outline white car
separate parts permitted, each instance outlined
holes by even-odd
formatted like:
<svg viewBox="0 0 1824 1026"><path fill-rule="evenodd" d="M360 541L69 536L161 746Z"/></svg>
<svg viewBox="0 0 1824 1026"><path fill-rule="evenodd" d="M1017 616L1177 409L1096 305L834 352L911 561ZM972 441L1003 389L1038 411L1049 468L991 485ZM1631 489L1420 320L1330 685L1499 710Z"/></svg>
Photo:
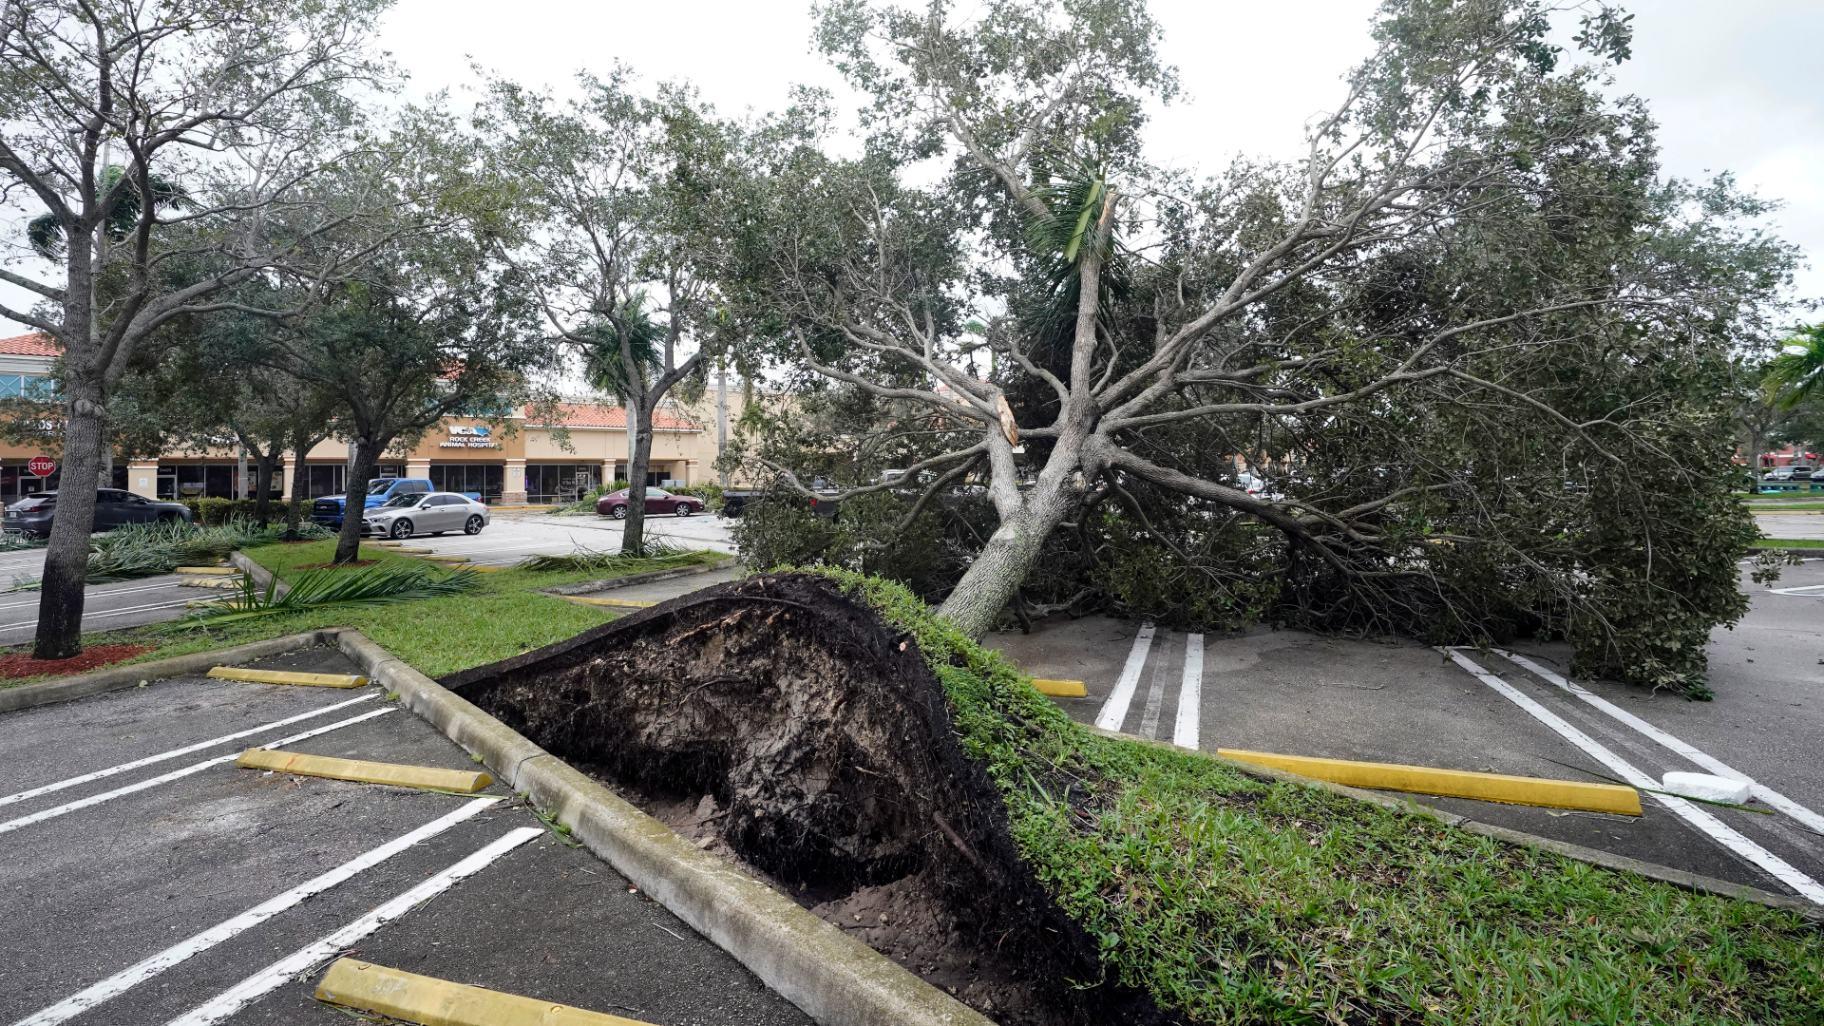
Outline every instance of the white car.
<svg viewBox="0 0 1824 1026"><path fill-rule="evenodd" d="M477 535L490 521L489 509L482 503L461 493L431 492L424 494L400 494L381 506L366 511L363 516L362 533L403 539L425 534L438 535L457 530L469 535Z"/></svg>

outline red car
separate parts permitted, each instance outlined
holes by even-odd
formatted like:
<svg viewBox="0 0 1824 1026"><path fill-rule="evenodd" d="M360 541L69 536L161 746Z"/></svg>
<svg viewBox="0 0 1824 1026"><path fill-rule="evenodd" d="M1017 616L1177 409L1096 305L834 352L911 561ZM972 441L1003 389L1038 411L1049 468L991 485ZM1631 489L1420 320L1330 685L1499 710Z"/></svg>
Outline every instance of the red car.
<svg viewBox="0 0 1824 1026"><path fill-rule="evenodd" d="M687 517L704 511L707 507L702 499L686 495L675 495L655 487L648 487L645 492L644 508L647 514L670 514L680 517ZM596 502L596 513L622 520L627 516L629 505L629 490L623 489L603 496Z"/></svg>

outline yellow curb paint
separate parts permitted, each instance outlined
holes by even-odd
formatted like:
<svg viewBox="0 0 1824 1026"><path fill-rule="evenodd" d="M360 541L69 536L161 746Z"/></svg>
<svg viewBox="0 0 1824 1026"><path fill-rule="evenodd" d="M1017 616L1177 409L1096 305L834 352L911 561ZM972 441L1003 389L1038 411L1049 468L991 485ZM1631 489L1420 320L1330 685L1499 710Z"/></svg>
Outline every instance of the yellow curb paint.
<svg viewBox="0 0 1824 1026"><path fill-rule="evenodd" d="M1638 790L1628 786L1441 769L1408 765L1362 762L1218 748L1217 756L1245 763L1279 769L1312 778L1355 787L1474 799L1500 803L1570 809L1636 816L1642 815Z"/></svg>
<svg viewBox="0 0 1824 1026"><path fill-rule="evenodd" d="M249 748L236 759L237 766L299 775L463 793L476 793L488 787L493 779L487 772L457 770L321 756L294 752Z"/></svg>
<svg viewBox="0 0 1824 1026"><path fill-rule="evenodd" d="M208 671L206 676L221 679L262 683L297 685L348 689L365 685L369 681L365 676L342 674L332 674L217 666Z"/></svg>
<svg viewBox="0 0 1824 1026"><path fill-rule="evenodd" d="M314 991L318 1000L425 1026L649 1026L636 1020L419 975L343 957L332 964Z"/></svg>
<svg viewBox="0 0 1824 1026"><path fill-rule="evenodd" d="M1045 695L1057 697L1086 697L1086 687L1082 680L1072 680L1033 678L1032 683L1036 690Z"/></svg>
<svg viewBox="0 0 1824 1026"><path fill-rule="evenodd" d="M240 570L229 566L179 566L174 569L173 573L207 576L229 576L238 574Z"/></svg>
<svg viewBox="0 0 1824 1026"><path fill-rule="evenodd" d="M177 582L178 586L227 590L240 589L240 578L214 577L196 577L183 577Z"/></svg>
<svg viewBox="0 0 1824 1026"><path fill-rule="evenodd" d="M591 596L559 596L574 603L608 608L631 609L639 609L648 608L657 604L651 601Z"/></svg>

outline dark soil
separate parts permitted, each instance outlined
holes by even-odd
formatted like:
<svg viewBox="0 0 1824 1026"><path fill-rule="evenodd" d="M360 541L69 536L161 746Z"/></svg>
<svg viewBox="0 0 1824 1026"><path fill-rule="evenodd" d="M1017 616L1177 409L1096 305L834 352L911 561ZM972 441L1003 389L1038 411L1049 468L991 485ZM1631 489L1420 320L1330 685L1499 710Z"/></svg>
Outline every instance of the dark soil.
<svg viewBox="0 0 1824 1026"><path fill-rule="evenodd" d="M15 679L45 675L64 675L82 672L130 659L155 647L149 644L122 643L89 647L76 656L64 659L44 660L34 658L27 652L18 652L0 655L0 679Z"/></svg>
<svg viewBox="0 0 1824 1026"><path fill-rule="evenodd" d="M1146 996L1103 980L1094 942L1058 909L1017 852L997 788L957 744L946 697L915 643L818 576L780 575L718 585L634 614L554 646L450 677L443 681L546 749L612 785L701 846L738 859L824 918L1005 1025L1155 1023L1165 1019Z"/></svg>

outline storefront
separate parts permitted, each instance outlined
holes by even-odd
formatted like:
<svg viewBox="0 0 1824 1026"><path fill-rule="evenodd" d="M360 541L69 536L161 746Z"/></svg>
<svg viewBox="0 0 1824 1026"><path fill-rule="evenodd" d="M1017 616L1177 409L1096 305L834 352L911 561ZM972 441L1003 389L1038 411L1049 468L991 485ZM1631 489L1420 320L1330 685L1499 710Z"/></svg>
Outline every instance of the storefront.
<svg viewBox="0 0 1824 1026"><path fill-rule="evenodd" d="M602 485L602 463L529 463L526 468L526 483L527 501L536 504L560 504L578 501Z"/></svg>
<svg viewBox="0 0 1824 1026"><path fill-rule="evenodd" d="M504 464L500 462L434 462L429 465L429 476L434 490L478 494L484 503L495 504L502 500L504 489Z"/></svg>
<svg viewBox="0 0 1824 1026"><path fill-rule="evenodd" d="M298 499L312 499L323 496L344 494L347 477L347 464L345 459L336 462L312 461L305 465L303 474L295 480ZM405 476L405 464L396 462L384 462L377 465L375 477L387 479Z"/></svg>

